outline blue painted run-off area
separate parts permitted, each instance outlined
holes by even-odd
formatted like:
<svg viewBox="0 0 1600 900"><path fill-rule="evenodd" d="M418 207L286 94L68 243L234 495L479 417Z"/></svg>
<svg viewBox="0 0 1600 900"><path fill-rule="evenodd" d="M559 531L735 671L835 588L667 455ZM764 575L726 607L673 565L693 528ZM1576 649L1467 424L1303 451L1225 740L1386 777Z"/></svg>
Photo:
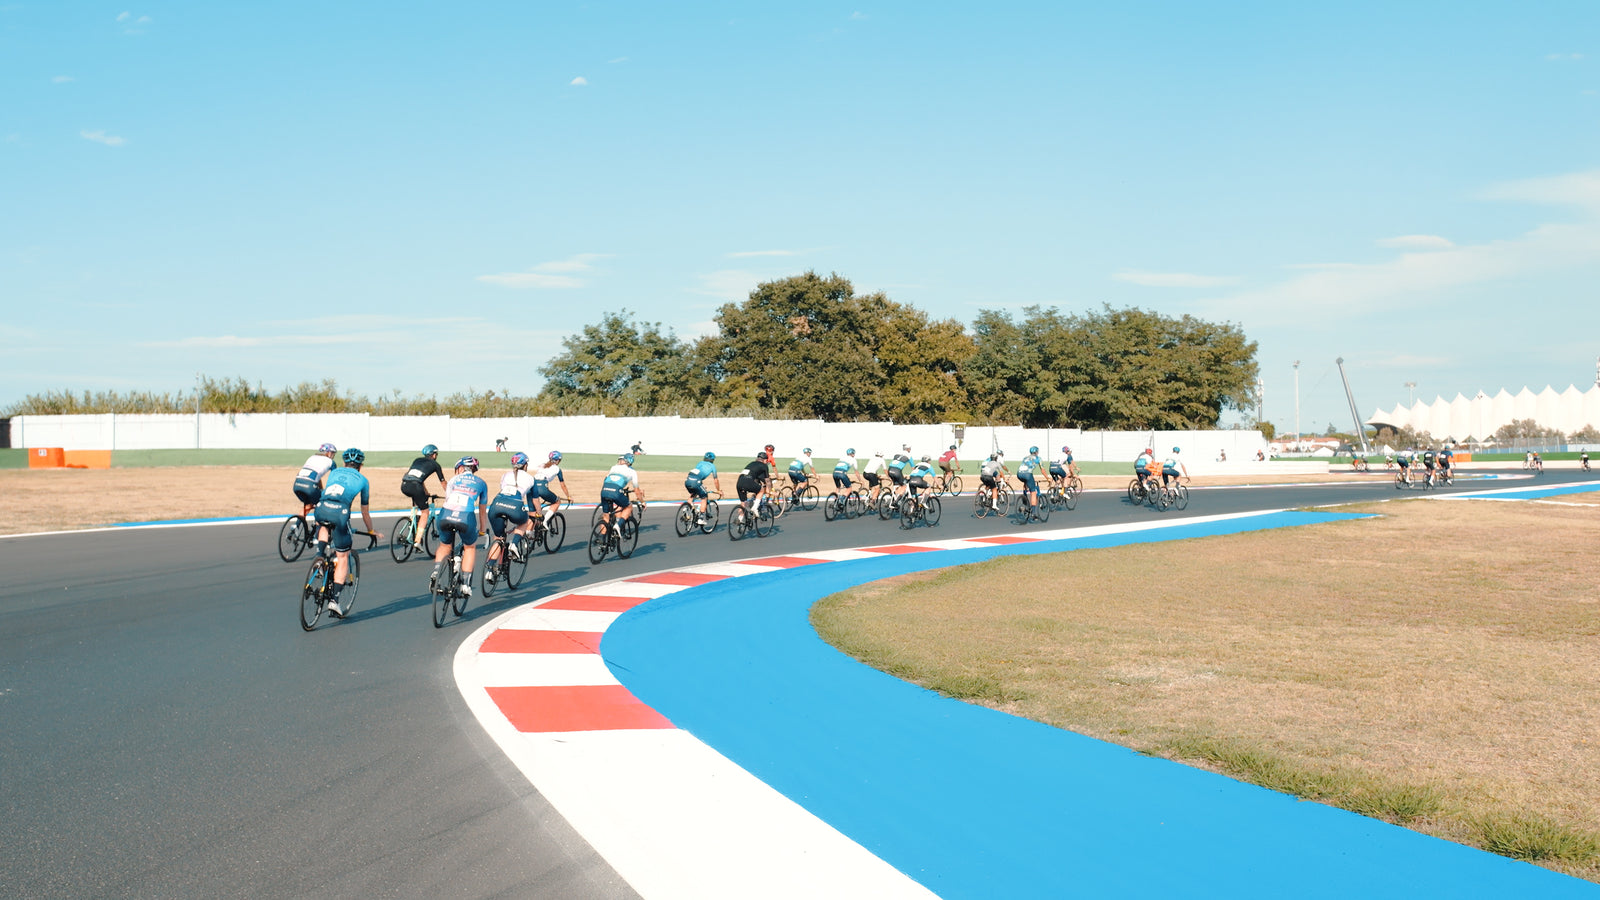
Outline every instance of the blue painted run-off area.
<svg viewBox="0 0 1600 900"><path fill-rule="evenodd" d="M1281 512L1171 528L985 549L939 551L802 567L707 584L642 605L616 620L603 639L602 654L616 677L645 703L897 868L946 898L1045 897L1519 897L1600 896L1596 885L1132 751L1055 728L942 697L864 666L824 644L808 625L808 608L818 599L851 586L904 573L1010 556L1250 531L1349 518L1333 513Z"/></svg>

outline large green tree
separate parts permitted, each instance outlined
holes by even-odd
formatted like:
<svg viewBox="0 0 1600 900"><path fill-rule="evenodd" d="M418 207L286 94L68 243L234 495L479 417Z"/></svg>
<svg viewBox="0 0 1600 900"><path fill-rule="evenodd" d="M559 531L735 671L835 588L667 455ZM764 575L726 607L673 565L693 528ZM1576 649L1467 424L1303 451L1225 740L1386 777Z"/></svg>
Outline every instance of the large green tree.
<svg viewBox="0 0 1600 900"><path fill-rule="evenodd" d="M538 370L547 380L538 398L560 404L582 403L583 408L610 414L648 414L665 404L684 400L689 390L691 363L690 347L670 331L663 332L660 323L637 323L626 309L617 313L605 313L598 324L585 326L582 331L563 340L564 351Z"/></svg>

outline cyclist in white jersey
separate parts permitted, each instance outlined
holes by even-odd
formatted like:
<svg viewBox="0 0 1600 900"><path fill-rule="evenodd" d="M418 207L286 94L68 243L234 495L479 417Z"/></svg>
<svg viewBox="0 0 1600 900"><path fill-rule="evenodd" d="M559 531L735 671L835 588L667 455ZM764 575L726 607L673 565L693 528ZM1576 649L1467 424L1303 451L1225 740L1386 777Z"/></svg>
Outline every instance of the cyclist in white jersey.
<svg viewBox="0 0 1600 900"><path fill-rule="evenodd" d="M309 515L312 509L321 499L323 480L336 465L334 458L336 447L330 443L323 443L317 452L308 458L299 471L294 481L293 489L296 496L304 505L302 516Z"/></svg>
<svg viewBox="0 0 1600 900"><path fill-rule="evenodd" d="M872 457L861 469L863 477L870 490L870 502L876 504L881 489L880 480L886 473L888 465L884 455L881 451L875 451Z"/></svg>
<svg viewBox="0 0 1600 900"><path fill-rule="evenodd" d="M534 485L534 477L526 470L530 460L526 453L518 452L511 457L511 469L501 477L499 491L491 501L487 512L488 522L495 537L506 537L507 524L514 526L506 543L513 559L520 559L523 553L520 539L531 529L532 523L527 511L526 500ZM500 547L498 543L491 542L484 578L486 582L491 582L496 578Z"/></svg>

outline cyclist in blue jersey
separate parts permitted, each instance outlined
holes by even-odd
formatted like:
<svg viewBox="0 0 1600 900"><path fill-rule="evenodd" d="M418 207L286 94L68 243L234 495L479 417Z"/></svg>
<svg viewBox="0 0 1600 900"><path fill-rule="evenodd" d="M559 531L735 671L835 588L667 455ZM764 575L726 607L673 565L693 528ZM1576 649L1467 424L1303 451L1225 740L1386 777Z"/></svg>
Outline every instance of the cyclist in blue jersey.
<svg viewBox="0 0 1600 900"><path fill-rule="evenodd" d="M904 485L906 474L912 464L911 449L909 444L904 444L900 453L895 454L889 462L886 470L889 477L896 487Z"/></svg>
<svg viewBox="0 0 1600 900"><path fill-rule="evenodd" d="M302 516L308 515L321 498L323 480L336 465L334 458L336 447L330 443L325 443L303 464L294 481L293 490L295 495L303 504Z"/></svg>
<svg viewBox="0 0 1600 900"><path fill-rule="evenodd" d="M627 495L629 491L634 492L642 503L646 499L640 486L637 474L633 467L634 457L631 453L620 456L617 464L610 469L602 483L600 504L602 513L600 527L609 527L614 513L618 519L627 519L632 517L632 504Z"/></svg>
<svg viewBox="0 0 1600 900"><path fill-rule="evenodd" d="M1453 457L1454 455L1453 450L1449 445L1445 445L1438 453L1437 462L1441 479L1445 479L1450 477L1452 473Z"/></svg>
<svg viewBox="0 0 1600 900"><path fill-rule="evenodd" d="M788 473L797 495L799 491L809 484L811 478L815 476L816 472L811 454L811 448L805 447L800 455L790 462Z"/></svg>
<svg viewBox="0 0 1600 900"><path fill-rule="evenodd" d="M366 531L375 533L369 510L370 486L367 478L359 472L364 462L364 453L356 448L348 448L343 454L344 468L334 470L327 475L327 483L315 508L315 519L318 524L318 551L320 555L324 543L330 542L336 554L333 595L327 607L331 615L342 618L344 613L337 602L348 578L349 566L349 552L352 548L352 537L349 525L352 504L358 500Z"/></svg>
<svg viewBox="0 0 1600 900"><path fill-rule="evenodd" d="M550 451L545 465L533 473L534 482L527 498L532 508L533 519L542 518L544 503L559 504L559 500L552 488L552 483L559 484L567 504L573 503L560 464L564 456L558 451Z"/></svg>
<svg viewBox="0 0 1600 900"><path fill-rule="evenodd" d="M912 497L918 497L920 491L930 486L929 478L933 476L933 464L930 456L924 455L911 469L907 478L907 484Z"/></svg>
<svg viewBox="0 0 1600 900"><path fill-rule="evenodd" d="M459 578L461 590L465 596L471 597L471 579L476 559L477 538L488 531L486 506L488 501L487 484L476 474L480 463L475 457L465 456L456 462L453 476L447 484L436 527L439 544L435 559L435 566L430 577L430 594L443 574L444 564L453 551L455 539L463 542L463 561Z"/></svg>
<svg viewBox="0 0 1600 900"><path fill-rule="evenodd" d="M1186 466L1180 458L1180 447L1174 446L1171 453L1162 463L1162 486L1166 487L1175 479L1180 480L1188 476Z"/></svg>
<svg viewBox="0 0 1600 900"><path fill-rule="evenodd" d="M1150 470L1154 463L1153 448L1145 448L1134 463L1137 480L1142 489L1145 485L1146 480L1153 474Z"/></svg>
<svg viewBox="0 0 1600 900"><path fill-rule="evenodd" d="M1070 446L1062 446L1060 455L1051 462L1049 470L1051 476L1058 487L1064 487L1066 481L1077 473L1072 452Z"/></svg>
<svg viewBox="0 0 1600 900"><path fill-rule="evenodd" d="M853 477L858 467L855 448L848 448L844 457L838 460L833 471L833 477L837 490L841 493L847 492L853 488L854 484Z"/></svg>
<svg viewBox="0 0 1600 900"><path fill-rule="evenodd" d="M506 537L507 524L514 526L507 540L507 547L512 559L522 559L523 552L520 539L531 526L525 499L533 488L534 478L527 470L530 459L526 453L516 451L510 461L511 468L501 479L499 491L488 506L487 515L490 528L495 537ZM500 544L490 545L484 577L485 583L492 582L497 576Z"/></svg>
<svg viewBox="0 0 1600 900"><path fill-rule="evenodd" d="M705 522L707 494L704 484L707 480L711 481L715 490L721 495L720 478L715 464L716 454L708 451L703 457L687 474L684 485L696 510L697 516L696 525L703 526Z"/></svg>
<svg viewBox="0 0 1600 900"><path fill-rule="evenodd" d="M1029 505L1036 509L1038 505L1038 490L1036 482L1036 475L1044 466L1039 456L1039 448L1035 446L1030 446L1027 455L1020 461L1016 476L1023 482L1024 496L1028 499Z"/></svg>

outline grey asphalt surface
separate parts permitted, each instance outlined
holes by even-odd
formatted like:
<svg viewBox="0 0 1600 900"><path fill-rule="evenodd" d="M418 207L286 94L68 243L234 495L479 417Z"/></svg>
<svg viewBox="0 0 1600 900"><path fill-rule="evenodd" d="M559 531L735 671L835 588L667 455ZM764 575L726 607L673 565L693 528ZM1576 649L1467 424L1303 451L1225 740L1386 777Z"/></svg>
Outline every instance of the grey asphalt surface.
<svg viewBox="0 0 1600 900"><path fill-rule="evenodd" d="M519 591L474 602L463 619L439 630L430 625L425 562L393 563L385 546L366 554L356 614L305 634L296 622L297 595L310 557L287 565L275 554L277 523L88 533L0 539L0 897L631 897L635 894L503 757L469 713L454 684L450 665L457 644L488 617L575 586L676 566L808 550L1027 531L1008 519L972 519L970 497L948 500L940 527L910 531L870 518L826 524L820 511L788 515L771 538L730 542L724 533L678 539L665 508L651 508L634 558L590 567L579 540L589 511L572 510L573 533L561 553L535 558ZM1368 484L1196 490L1187 513L1132 507L1119 494L1090 492L1075 511L1052 515L1051 528L1402 497L1385 478L1374 476ZM1531 482L1461 482L1454 491L1588 479L1579 472L1549 472Z"/></svg>

